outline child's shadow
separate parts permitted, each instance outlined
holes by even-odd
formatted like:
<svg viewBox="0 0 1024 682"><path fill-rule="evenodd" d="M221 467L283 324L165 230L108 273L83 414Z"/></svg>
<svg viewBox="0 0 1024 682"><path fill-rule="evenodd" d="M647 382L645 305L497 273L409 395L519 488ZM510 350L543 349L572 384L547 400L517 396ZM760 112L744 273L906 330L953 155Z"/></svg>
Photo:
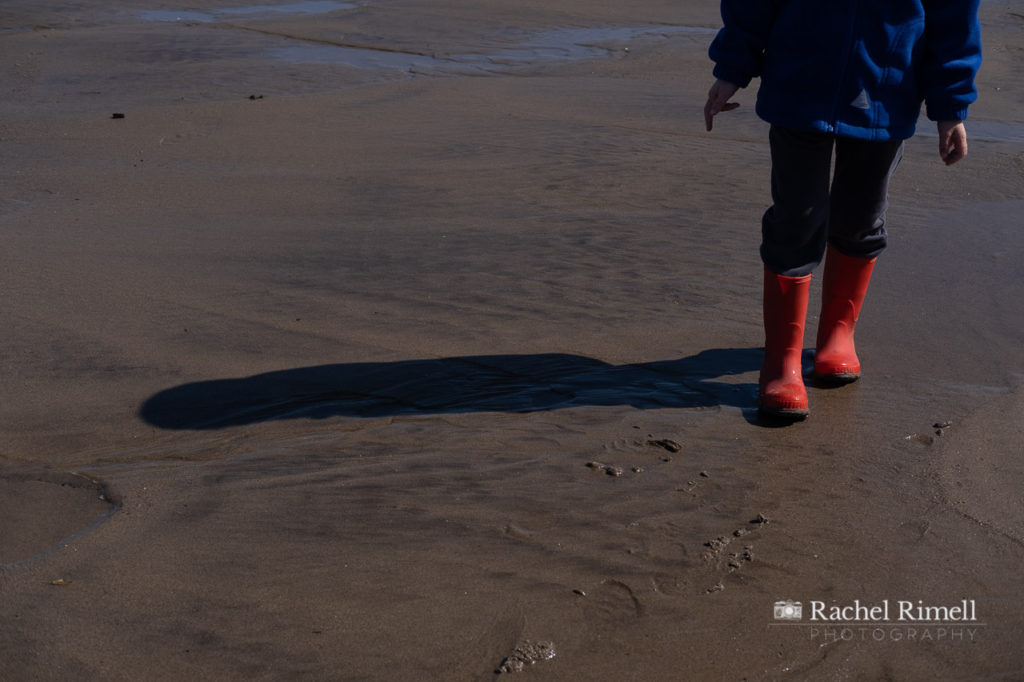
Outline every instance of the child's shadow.
<svg viewBox="0 0 1024 682"><path fill-rule="evenodd" d="M497 355L371 363L335 364L278 371L243 378L212 380L181 385L155 394L139 409L142 420L164 429L213 429L270 420L297 418L325 418L335 416L374 417L398 415L479 412L528 412L580 406L630 405L640 409L705 407L723 405L738 407L749 413L756 407L757 384L714 381L717 377L743 374L759 368L763 350L753 349L711 349L685 359L617 366L587 357L565 354Z"/></svg>

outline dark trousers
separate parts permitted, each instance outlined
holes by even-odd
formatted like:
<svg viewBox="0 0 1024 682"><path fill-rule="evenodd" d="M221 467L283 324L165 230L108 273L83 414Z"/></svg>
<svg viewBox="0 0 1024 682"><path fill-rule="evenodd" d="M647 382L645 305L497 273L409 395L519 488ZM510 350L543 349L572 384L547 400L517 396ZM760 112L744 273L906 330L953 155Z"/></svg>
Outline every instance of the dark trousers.
<svg viewBox="0 0 1024 682"><path fill-rule="evenodd" d="M762 220L761 257L766 267L777 274L794 277L811 273L823 259L827 243L848 256L870 258L878 256L886 246L885 216L889 182L902 157L903 140L874 142L772 126L769 134L772 163L771 186L773 205L766 212ZM832 150L835 149L835 169L832 173Z"/></svg>

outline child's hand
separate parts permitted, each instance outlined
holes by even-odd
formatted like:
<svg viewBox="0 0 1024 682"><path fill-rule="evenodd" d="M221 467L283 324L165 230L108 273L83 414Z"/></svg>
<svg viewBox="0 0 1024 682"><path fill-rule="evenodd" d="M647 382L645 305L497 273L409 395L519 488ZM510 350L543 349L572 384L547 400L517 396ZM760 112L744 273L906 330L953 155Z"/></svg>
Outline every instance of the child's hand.
<svg viewBox="0 0 1024 682"><path fill-rule="evenodd" d="M939 155L947 166L952 165L967 155L967 136L963 121L941 121L937 123L939 140Z"/></svg>
<svg viewBox="0 0 1024 682"><path fill-rule="evenodd" d="M714 116L721 112L730 111L740 106L739 103L730 103L728 100L740 89L737 85L718 79L713 85L709 92L707 102L704 109L704 114L707 132L712 130L712 120Z"/></svg>

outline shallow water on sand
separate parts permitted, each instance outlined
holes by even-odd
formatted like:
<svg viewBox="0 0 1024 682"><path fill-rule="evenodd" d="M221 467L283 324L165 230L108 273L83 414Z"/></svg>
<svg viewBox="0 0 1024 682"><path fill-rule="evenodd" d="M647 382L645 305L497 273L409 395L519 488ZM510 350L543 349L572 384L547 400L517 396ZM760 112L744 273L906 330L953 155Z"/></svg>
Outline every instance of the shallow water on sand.
<svg viewBox="0 0 1024 682"><path fill-rule="evenodd" d="M586 28L559 29L541 32L516 42L510 46L473 53L441 55L412 54L343 46L321 45L304 45L281 48L268 53L272 58L294 63L328 64L349 66L366 69L392 69L443 72L492 72L556 62L571 62L602 57L616 51L629 53L629 43L683 34L700 35L714 33L712 29L696 27L662 26L640 27Z"/></svg>
<svg viewBox="0 0 1024 682"><path fill-rule="evenodd" d="M516 40L507 46L460 54L427 54L380 47L362 47L344 43L330 44L322 40L272 50L267 53L271 58L292 63L341 65L364 69L395 69L406 71L486 72L554 62L571 62L607 56L613 50L628 52L630 43L639 40L648 40L683 34L712 36L718 30L706 27L653 25L629 27L579 27L539 31ZM268 18L276 16L312 14L354 8L357 4L325 1L277 5L227 8L209 12L162 10L147 10L137 14L141 20L170 22L187 21L210 23L238 18Z"/></svg>
<svg viewBox="0 0 1024 682"><path fill-rule="evenodd" d="M1024 144L1024 122L999 121L970 119L965 123L970 141L978 141L1004 143ZM932 125L926 125L922 124L917 134L926 137L937 137L937 132Z"/></svg>
<svg viewBox="0 0 1024 682"><path fill-rule="evenodd" d="M215 9L206 11L184 10L168 10L164 9L140 11L137 16L144 21L177 22L198 22L209 23L231 19L314 15L358 7L359 3L339 2L332 0L309 0L302 2L274 5L256 5L244 7L232 7Z"/></svg>

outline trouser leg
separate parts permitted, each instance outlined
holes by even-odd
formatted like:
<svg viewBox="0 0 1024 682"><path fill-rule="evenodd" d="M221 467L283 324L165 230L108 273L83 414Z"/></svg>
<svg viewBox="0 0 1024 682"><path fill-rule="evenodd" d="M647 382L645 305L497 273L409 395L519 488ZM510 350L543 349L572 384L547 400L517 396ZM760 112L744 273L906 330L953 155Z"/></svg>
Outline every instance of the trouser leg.
<svg viewBox="0 0 1024 682"><path fill-rule="evenodd" d="M874 259L885 249L887 240L885 225L889 183L902 157L903 141L874 142L772 126L769 135L772 161L771 184L773 204L763 215L761 253L765 267L783 276L802 276L810 273L821 263L827 242L845 255ZM833 148L835 151L835 169L832 173Z"/></svg>
<svg viewBox="0 0 1024 682"><path fill-rule="evenodd" d="M772 125L769 135L772 162L771 179L772 205L765 213L762 219L761 257L766 268L776 274L791 277L800 277L811 273L822 259L828 235L830 178L834 137L827 134L792 130Z"/></svg>
<svg viewBox="0 0 1024 682"><path fill-rule="evenodd" d="M848 256L862 258L875 258L885 249L887 241L885 225L889 183L902 157L903 141L872 142L847 138L836 138L835 167L830 195L828 225L828 241L835 249Z"/></svg>

